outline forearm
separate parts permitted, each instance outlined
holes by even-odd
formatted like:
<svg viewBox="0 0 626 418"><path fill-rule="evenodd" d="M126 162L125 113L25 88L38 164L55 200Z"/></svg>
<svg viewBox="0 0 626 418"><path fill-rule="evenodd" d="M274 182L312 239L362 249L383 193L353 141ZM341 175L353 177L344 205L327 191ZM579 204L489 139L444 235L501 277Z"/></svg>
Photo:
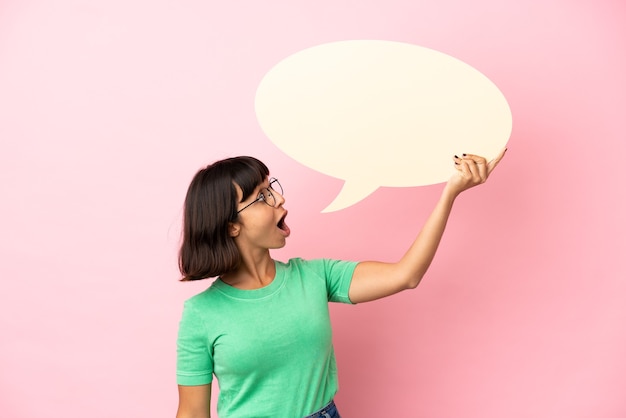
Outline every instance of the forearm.
<svg viewBox="0 0 626 418"><path fill-rule="evenodd" d="M358 264L353 275L349 293L350 300L355 303L367 302L394 294L406 289L416 288L432 262L444 232L455 198L457 194L453 193L446 187L436 205L411 246L402 258L397 263L386 263L374 261L366 261Z"/></svg>
<svg viewBox="0 0 626 418"><path fill-rule="evenodd" d="M401 279L407 288L413 288L418 285L431 264L433 260L442 238L457 194L452 191L446 185L435 207L431 213L411 246L396 266L399 281Z"/></svg>

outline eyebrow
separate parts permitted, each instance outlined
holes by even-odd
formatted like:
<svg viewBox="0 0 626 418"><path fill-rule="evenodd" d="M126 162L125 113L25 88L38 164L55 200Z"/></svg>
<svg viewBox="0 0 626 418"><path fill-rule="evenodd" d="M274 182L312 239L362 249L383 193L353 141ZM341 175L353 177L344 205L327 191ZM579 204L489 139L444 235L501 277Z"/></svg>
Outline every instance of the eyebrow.
<svg viewBox="0 0 626 418"><path fill-rule="evenodd" d="M257 199L262 192L262 190L270 188L269 181L269 179L267 179L267 185L263 184L266 182L264 182L258 185L255 189L255 190L258 189L257 194L256 192L256 197Z"/></svg>

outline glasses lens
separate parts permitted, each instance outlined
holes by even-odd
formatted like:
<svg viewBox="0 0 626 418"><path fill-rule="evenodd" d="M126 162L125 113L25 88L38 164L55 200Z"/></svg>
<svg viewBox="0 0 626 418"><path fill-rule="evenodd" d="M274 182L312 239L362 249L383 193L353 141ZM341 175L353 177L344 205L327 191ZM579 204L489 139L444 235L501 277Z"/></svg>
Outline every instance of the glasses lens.
<svg viewBox="0 0 626 418"><path fill-rule="evenodd" d="M269 183L270 188L282 195L284 194L283 191L283 189L281 185L278 180L279 179L272 178Z"/></svg>
<svg viewBox="0 0 626 418"><path fill-rule="evenodd" d="M282 187L276 178L271 178L269 182L269 188L264 189L260 192L262 192L264 202L268 205L274 207L276 206L276 200L273 194L272 195L272 190L282 195L283 191Z"/></svg>
<svg viewBox="0 0 626 418"><path fill-rule="evenodd" d="M264 202L268 205L274 207L276 202L275 201L274 197L269 188L262 190L263 198Z"/></svg>

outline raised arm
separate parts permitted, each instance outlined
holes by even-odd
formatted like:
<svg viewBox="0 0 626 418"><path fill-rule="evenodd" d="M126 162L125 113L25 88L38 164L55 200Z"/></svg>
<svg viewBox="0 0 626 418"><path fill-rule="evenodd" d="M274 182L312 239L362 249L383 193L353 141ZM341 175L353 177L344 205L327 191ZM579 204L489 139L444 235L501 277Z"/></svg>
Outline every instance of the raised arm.
<svg viewBox="0 0 626 418"><path fill-rule="evenodd" d="M454 201L460 193L470 188L485 182L490 174L504 156L506 147L496 158L489 162L480 156L465 154L461 157L454 157L456 172L447 183L437 204L411 246L402 258L397 263L387 263L372 261L359 262L355 270L349 292L349 296L352 302L359 303L370 301L391 295L406 289L415 288L420 282L430 265L433 259L444 232Z"/></svg>
<svg viewBox="0 0 626 418"><path fill-rule="evenodd" d="M178 385L179 397L179 404L176 418L210 418L211 383L206 385L190 386Z"/></svg>

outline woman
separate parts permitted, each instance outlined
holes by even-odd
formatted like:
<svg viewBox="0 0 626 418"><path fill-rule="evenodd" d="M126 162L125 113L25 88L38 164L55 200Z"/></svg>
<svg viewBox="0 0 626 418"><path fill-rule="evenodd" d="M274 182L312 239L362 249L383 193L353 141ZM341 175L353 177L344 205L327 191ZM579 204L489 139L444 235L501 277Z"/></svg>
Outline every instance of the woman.
<svg viewBox="0 0 626 418"><path fill-rule="evenodd" d="M489 175L503 157L506 149L490 162L476 155L454 156L456 172L447 183L436 206L406 254L396 263L293 259L285 264L271 259L270 250L283 247L290 232L285 220L287 214L282 188L278 180L269 177L269 170L263 163L253 157L237 157L219 161L198 172L190 184L185 201L183 239L178 262L185 281L218 277L207 290L186 301L179 329L177 372L179 403L177 418L209 418L212 375L217 377L220 387L218 413L223 418L252 417L293 418L312 417L339 418L333 398L337 390L337 377L327 302L360 303L385 297L417 286L431 263L443 233L455 199L461 192L486 181Z"/></svg>

